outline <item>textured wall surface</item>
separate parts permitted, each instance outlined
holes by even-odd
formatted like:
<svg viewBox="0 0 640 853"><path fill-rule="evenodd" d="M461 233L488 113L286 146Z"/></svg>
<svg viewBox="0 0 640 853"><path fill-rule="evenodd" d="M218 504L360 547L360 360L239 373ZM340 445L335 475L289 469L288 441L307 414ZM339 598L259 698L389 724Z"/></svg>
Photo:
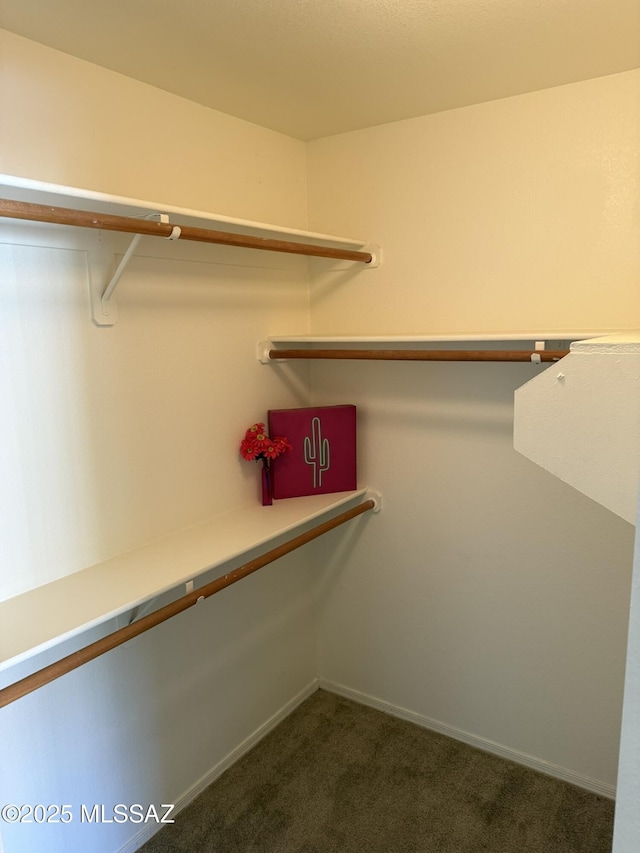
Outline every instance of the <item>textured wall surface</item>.
<svg viewBox="0 0 640 853"><path fill-rule="evenodd" d="M399 334L570 329L633 328L640 322L637 282L640 269L637 206L640 171L636 142L640 131L640 70L324 139L309 145L309 203L312 229L358 235L383 245L384 265L352 280L342 271L319 273L313 296L313 332L319 334Z"/></svg>
<svg viewBox="0 0 640 853"><path fill-rule="evenodd" d="M359 363L313 364L313 390L317 402L355 402L361 418L360 476L384 494L384 508L362 539L336 553L321 545L327 567L320 604L319 667L323 679L408 712L428 724L435 723L509 749L612 789L615 785L634 528L518 455L513 447L513 400L516 389L534 376L537 369L526 365ZM309 145L311 226L360 234L383 245L384 265L356 276L317 267L312 292L312 321L315 334L415 334L629 326L640 320L637 286L640 262L637 222L640 74L635 72L321 140Z"/></svg>

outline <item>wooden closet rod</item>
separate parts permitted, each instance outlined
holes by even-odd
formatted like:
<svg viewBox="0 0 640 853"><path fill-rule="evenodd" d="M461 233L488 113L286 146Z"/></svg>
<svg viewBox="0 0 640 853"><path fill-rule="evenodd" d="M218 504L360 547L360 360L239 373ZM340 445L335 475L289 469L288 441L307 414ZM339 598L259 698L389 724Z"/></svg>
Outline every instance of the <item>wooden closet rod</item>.
<svg viewBox="0 0 640 853"><path fill-rule="evenodd" d="M0 708L13 702L169 619L199 602L217 593L263 567L348 521L376 507L376 502L370 499L358 505L270 550L263 555L165 606L133 623L126 626L5 688L0 690Z"/></svg>
<svg viewBox="0 0 640 853"><path fill-rule="evenodd" d="M136 234L209 243L222 244L238 247L353 261L371 263L373 256L368 252L328 247L306 243L251 236L190 226L181 226L144 219L89 212L73 209L0 199L0 216L4 217Z"/></svg>
<svg viewBox="0 0 640 853"><path fill-rule="evenodd" d="M367 360L445 361L510 362L552 362L557 361L569 354L569 350L372 350L328 349L271 349L268 354L270 360L287 359L344 359Z"/></svg>

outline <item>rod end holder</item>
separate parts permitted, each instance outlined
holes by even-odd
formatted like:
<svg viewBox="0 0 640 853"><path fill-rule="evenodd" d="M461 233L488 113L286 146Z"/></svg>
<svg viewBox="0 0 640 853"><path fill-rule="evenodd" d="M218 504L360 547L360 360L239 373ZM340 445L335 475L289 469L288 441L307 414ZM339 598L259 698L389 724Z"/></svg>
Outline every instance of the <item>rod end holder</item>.
<svg viewBox="0 0 640 853"><path fill-rule="evenodd" d="M363 247L362 251L369 253L372 257L371 261L364 266L368 269L377 268L382 264L382 249L380 245L376 244L369 244Z"/></svg>
<svg viewBox="0 0 640 853"><path fill-rule="evenodd" d="M378 514L382 508L382 497L381 493L376 490L368 489L366 493L365 498L374 502L374 506L371 511Z"/></svg>
<svg viewBox="0 0 640 853"><path fill-rule="evenodd" d="M268 364L272 361L269 357L269 353L273 348L273 343L268 340L264 341L259 341L257 345L257 359L263 364Z"/></svg>

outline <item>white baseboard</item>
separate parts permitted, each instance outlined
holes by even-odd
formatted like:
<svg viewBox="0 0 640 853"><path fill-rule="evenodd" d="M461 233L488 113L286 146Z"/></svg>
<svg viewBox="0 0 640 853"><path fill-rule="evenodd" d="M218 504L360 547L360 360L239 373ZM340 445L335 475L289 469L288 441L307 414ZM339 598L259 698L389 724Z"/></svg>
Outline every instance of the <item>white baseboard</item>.
<svg viewBox="0 0 640 853"><path fill-rule="evenodd" d="M320 688L418 725L422 727L442 734L481 750L501 757L610 799L615 799L616 790L614 786L599 781L499 744L432 719L328 680L320 678L317 683Z"/></svg>
<svg viewBox="0 0 640 853"><path fill-rule="evenodd" d="M250 750L275 727L288 716L306 699L318 689L318 680L314 679L301 691L213 767L175 802L175 808L172 814L173 818L190 803L224 772ZM117 851L117 853L133 853L163 827L153 823L148 823L136 835Z"/></svg>

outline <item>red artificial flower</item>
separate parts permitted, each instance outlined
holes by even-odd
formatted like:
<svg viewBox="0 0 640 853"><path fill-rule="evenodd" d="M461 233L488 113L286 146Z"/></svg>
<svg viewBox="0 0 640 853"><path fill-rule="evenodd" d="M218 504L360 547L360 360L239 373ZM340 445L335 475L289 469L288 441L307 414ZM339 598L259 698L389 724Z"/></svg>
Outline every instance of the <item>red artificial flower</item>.
<svg viewBox="0 0 640 853"><path fill-rule="evenodd" d="M276 446L279 454L292 449L291 445L286 437L281 437L277 436L279 437L274 437L273 442Z"/></svg>
<svg viewBox="0 0 640 853"><path fill-rule="evenodd" d="M240 452L244 459L250 461L255 459L258 452L252 442L245 438L241 443L240 448Z"/></svg>
<svg viewBox="0 0 640 853"><path fill-rule="evenodd" d="M285 437L277 437L272 439L267 435L264 423L256 423L247 430L240 446L240 452L243 458L249 461L261 459L266 460L274 459L284 452L291 449L291 445Z"/></svg>
<svg viewBox="0 0 640 853"><path fill-rule="evenodd" d="M271 440L264 431L256 433L253 438L253 445L260 450L264 449L272 443Z"/></svg>

